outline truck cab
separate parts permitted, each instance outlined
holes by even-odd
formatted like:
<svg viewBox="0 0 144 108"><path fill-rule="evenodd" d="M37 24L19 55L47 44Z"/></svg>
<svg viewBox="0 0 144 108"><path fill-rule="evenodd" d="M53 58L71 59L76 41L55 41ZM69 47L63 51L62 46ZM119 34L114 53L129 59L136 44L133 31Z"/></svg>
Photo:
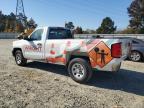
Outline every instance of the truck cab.
<svg viewBox="0 0 144 108"><path fill-rule="evenodd" d="M119 70L121 65L121 63L128 55L130 51L130 43L128 39L124 39L116 38L118 39L91 38L80 39L78 38L74 38L70 30L62 27L39 27L31 34L27 38L13 42L13 49L12 53L15 58L16 63L20 66L24 66L27 62L28 60L37 61L48 63L57 64L66 66L70 76L74 80L80 83L86 82L87 81L91 78L93 71L93 70L102 71L106 71L115 72Z"/></svg>

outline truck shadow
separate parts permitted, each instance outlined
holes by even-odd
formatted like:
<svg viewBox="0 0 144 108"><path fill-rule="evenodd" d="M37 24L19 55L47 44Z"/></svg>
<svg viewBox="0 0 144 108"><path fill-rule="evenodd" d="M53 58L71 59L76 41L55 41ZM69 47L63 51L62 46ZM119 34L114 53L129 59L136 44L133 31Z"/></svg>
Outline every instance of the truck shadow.
<svg viewBox="0 0 144 108"><path fill-rule="evenodd" d="M122 91L135 94L142 96L144 96L144 73L129 70L121 69L120 70L120 71L116 73L104 72L94 72L94 74L91 81L85 85L92 86L106 89L117 90ZM48 64L44 63L36 62L30 62L27 67L31 68L35 68L43 70L54 73L66 76L69 76L67 71L65 67L64 66Z"/></svg>
<svg viewBox="0 0 144 108"><path fill-rule="evenodd" d="M107 89L118 90L130 93L136 94L142 96L144 96L144 73L133 71L132 70L120 69L120 71L116 73L102 72L94 72L94 73L91 83L89 83L89 85L98 87Z"/></svg>

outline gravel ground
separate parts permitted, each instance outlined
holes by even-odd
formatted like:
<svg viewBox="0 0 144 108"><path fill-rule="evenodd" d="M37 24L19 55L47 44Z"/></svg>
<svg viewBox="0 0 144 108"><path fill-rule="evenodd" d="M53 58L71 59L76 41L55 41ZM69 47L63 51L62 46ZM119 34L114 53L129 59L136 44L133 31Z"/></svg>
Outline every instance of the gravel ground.
<svg viewBox="0 0 144 108"><path fill-rule="evenodd" d="M0 98L0 108L58 108L144 108L144 63L136 63L128 61L123 62L121 69L118 73L95 72L93 77L90 83L84 85L74 82L68 75L65 68L62 66L47 64L36 62L30 62L27 67L20 67L16 65L14 59L11 54L12 44L12 40L0 40Z"/></svg>

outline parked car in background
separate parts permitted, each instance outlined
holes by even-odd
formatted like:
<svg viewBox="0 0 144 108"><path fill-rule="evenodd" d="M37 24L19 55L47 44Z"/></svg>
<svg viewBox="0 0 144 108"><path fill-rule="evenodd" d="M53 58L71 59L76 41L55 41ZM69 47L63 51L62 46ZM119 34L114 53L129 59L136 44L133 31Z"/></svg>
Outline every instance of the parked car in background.
<svg viewBox="0 0 144 108"><path fill-rule="evenodd" d="M144 60L144 41L134 38L132 38L132 44L131 55L130 53L129 58L131 61L138 62Z"/></svg>

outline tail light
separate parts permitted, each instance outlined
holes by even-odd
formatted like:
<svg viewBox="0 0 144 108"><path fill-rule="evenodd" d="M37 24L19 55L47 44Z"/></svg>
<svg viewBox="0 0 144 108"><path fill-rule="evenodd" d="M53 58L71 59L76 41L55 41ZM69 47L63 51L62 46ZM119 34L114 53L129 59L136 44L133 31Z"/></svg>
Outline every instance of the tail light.
<svg viewBox="0 0 144 108"><path fill-rule="evenodd" d="M111 47L111 56L115 58L120 58L122 56L122 52L121 43L115 43L117 44L113 44Z"/></svg>

